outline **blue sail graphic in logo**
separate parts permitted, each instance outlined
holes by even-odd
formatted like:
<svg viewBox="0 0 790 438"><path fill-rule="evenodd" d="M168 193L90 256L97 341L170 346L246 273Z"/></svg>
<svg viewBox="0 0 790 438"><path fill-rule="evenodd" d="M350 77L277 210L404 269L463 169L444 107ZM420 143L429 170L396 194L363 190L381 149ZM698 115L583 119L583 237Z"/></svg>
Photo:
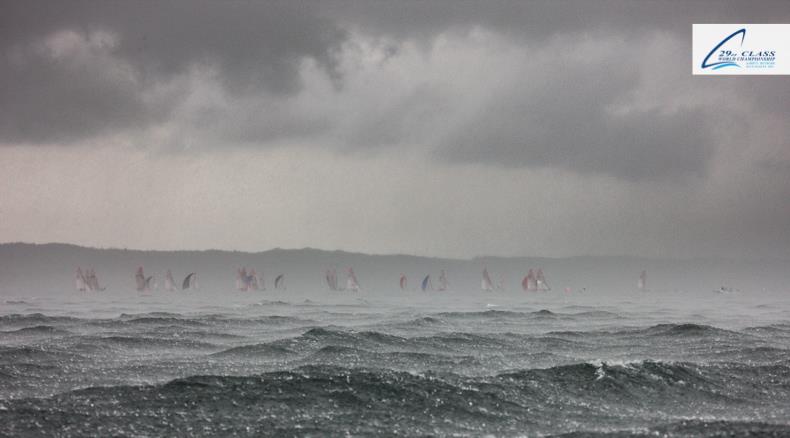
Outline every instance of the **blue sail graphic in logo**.
<svg viewBox="0 0 790 438"><path fill-rule="evenodd" d="M730 61L725 61L712 63L708 64L710 57L721 47L731 39L737 35L741 33L741 46L745 38L746 31L745 27L733 33L725 38L717 45L712 49L704 59L700 68L704 69L712 67L712 70L716 70L721 68L733 66L736 67L741 67L737 63Z"/></svg>

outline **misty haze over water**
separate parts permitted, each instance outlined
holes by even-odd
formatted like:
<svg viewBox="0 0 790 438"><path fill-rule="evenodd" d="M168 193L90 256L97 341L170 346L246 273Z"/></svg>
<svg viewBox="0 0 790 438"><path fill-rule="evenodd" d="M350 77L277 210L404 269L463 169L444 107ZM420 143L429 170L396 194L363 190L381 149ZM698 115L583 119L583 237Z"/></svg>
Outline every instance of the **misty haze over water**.
<svg viewBox="0 0 790 438"><path fill-rule="evenodd" d="M276 250L263 253L96 250L72 245L0 245L0 350L0 433L10 435L192 434L197 435L460 434L663 433L694 436L719 433L785 435L790 393L790 299L780 284L784 274L781 263L704 260L680 262L619 257L448 260L403 256L379 256L311 250ZM325 269L355 267L362 291L330 291L323 277ZM235 291L234 276L239 266L254 267L263 273L266 291ZM160 289L167 268L177 277L197 271L200 289L169 292ZM74 291L74 268L92 266L106 291ZM523 291L519 280L529 267L544 269L552 291ZM158 278L159 290L136 292L133 275L138 264ZM450 287L445 291L419 289L421 278L445 269ZM504 290L480 291L480 275L484 267ZM649 273L647 290L637 291L637 276L643 268ZM272 290L272 278L284 273L286 290ZM407 274L408 286L401 291L397 279Z"/></svg>

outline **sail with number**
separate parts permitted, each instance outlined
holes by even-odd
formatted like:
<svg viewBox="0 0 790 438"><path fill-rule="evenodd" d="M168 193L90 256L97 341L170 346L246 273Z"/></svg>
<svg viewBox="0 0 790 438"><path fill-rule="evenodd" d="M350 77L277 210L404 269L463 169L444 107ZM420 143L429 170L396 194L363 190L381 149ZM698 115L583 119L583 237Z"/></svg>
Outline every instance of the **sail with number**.
<svg viewBox="0 0 790 438"><path fill-rule="evenodd" d="M348 268L347 278L346 285L346 290L357 292L360 290L360 287L356 276L352 268Z"/></svg>
<svg viewBox="0 0 790 438"><path fill-rule="evenodd" d="M197 280L196 273L192 273L188 274L184 279L182 283L182 290L197 289Z"/></svg>
<svg viewBox="0 0 790 438"><path fill-rule="evenodd" d="M448 282L446 274L444 270L441 270L439 278L439 286L438 290L441 291L446 291L448 287Z"/></svg>
<svg viewBox="0 0 790 438"><path fill-rule="evenodd" d="M487 268L484 268L482 275L481 285L481 289L484 291L493 291L494 287L489 274L487 270Z"/></svg>
<svg viewBox="0 0 790 438"><path fill-rule="evenodd" d="M433 290L430 278L430 275L426 275L421 284L421 289L424 293L427 290Z"/></svg>

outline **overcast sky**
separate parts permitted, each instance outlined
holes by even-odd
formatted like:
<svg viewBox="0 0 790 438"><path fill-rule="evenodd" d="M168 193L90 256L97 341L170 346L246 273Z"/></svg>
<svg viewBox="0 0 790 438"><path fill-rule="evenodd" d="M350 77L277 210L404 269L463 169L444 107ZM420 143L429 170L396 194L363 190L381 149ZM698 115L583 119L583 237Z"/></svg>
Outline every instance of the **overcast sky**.
<svg viewBox="0 0 790 438"><path fill-rule="evenodd" d="M790 22L790 1L564 1L238 2L164 1L2 1L0 17L0 240L154 249L234 249L251 251L301 247L440 256L625 254L665 257L790 257L790 77L692 77L691 72L691 23Z"/></svg>

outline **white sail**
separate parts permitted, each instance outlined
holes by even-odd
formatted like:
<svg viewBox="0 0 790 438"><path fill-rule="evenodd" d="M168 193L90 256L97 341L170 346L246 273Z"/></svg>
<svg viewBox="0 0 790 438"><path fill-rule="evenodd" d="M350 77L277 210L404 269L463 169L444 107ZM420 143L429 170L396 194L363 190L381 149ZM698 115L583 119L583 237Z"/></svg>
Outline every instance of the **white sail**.
<svg viewBox="0 0 790 438"><path fill-rule="evenodd" d="M346 290L357 292L360 290L360 287L354 272L352 268L349 268L348 271L346 285Z"/></svg>
<svg viewBox="0 0 790 438"><path fill-rule="evenodd" d="M75 275L75 289L78 291L86 291L87 287L86 280L82 271L80 267L78 267L76 272Z"/></svg>
<svg viewBox="0 0 790 438"><path fill-rule="evenodd" d="M482 275L481 285L481 289L484 291L493 291L494 287L489 274L487 270L487 268L484 268Z"/></svg>
<svg viewBox="0 0 790 438"><path fill-rule="evenodd" d="M529 291L534 291L538 290L536 278L533 269L529 269L529 271L526 277L526 290Z"/></svg>
<svg viewBox="0 0 790 438"><path fill-rule="evenodd" d="M646 290L646 272L644 269L639 276L638 285L637 283L638 290L642 291Z"/></svg>
<svg viewBox="0 0 790 438"><path fill-rule="evenodd" d="M260 290L260 286L258 280L258 276L254 268L249 271L249 273L245 279L246 284L248 289L256 291Z"/></svg>
<svg viewBox="0 0 790 438"><path fill-rule="evenodd" d="M246 291L247 289L245 284L246 270L245 268L239 268L238 270L237 268L236 283L236 289L239 291Z"/></svg>
<svg viewBox="0 0 790 438"><path fill-rule="evenodd" d="M100 286L94 268L87 269L87 275L83 277L83 278L86 283L89 290L94 291L102 291L106 289Z"/></svg>
<svg viewBox="0 0 790 438"><path fill-rule="evenodd" d="M543 291L547 291L551 290L551 289L547 282L543 273L542 269L538 269L536 275L535 274L536 286L536 290Z"/></svg>
<svg viewBox="0 0 790 438"><path fill-rule="evenodd" d="M337 291L338 289L337 278L337 274L335 269L328 269L326 272L326 278L327 284L330 290L333 291Z"/></svg>
<svg viewBox="0 0 790 438"><path fill-rule="evenodd" d="M446 274L444 270L441 270L439 278L439 291L443 291L447 290L448 286L448 282Z"/></svg>
<svg viewBox="0 0 790 438"><path fill-rule="evenodd" d="M136 290L141 292L150 290L150 281L151 277L147 278L145 277L144 272L142 267L138 267L138 268L135 274Z"/></svg>

